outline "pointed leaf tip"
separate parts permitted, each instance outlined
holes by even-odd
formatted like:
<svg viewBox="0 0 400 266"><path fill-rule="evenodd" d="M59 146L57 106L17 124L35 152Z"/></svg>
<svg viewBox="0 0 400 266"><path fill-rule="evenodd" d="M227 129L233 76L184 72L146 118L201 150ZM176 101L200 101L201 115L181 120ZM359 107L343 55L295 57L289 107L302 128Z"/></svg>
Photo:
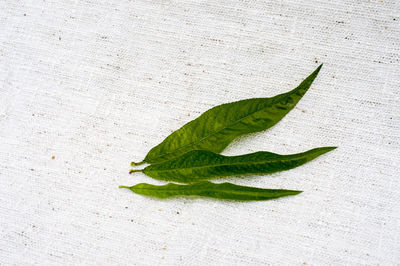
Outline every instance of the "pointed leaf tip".
<svg viewBox="0 0 400 266"><path fill-rule="evenodd" d="M324 147L318 148L316 149L320 149L320 150L324 152L322 153L321 154L321 155L325 153L329 152L336 149L338 147L332 146L327 146L329 147Z"/></svg>
<svg viewBox="0 0 400 266"><path fill-rule="evenodd" d="M323 63L321 63L314 72L313 74L317 75L322 67L323 65Z"/></svg>
<svg viewBox="0 0 400 266"><path fill-rule="evenodd" d="M320 64L307 78L303 81L303 83L307 82L311 82L310 83L308 86L308 88L315 79L319 73L319 72L321 69L323 65L324 64Z"/></svg>

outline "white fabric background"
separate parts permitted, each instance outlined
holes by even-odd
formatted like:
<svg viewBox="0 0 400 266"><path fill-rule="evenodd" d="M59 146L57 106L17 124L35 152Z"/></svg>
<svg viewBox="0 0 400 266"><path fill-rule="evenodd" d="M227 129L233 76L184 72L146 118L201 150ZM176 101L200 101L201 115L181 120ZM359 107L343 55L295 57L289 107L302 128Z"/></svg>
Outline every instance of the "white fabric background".
<svg viewBox="0 0 400 266"><path fill-rule="evenodd" d="M276 265L398 265L400 258L400 4L399 0L344 1L231 1L156 1L115 1L69 0L24 1L0 0L0 265ZM265 202L236 203L204 199L181 199L159 200L143 197L118 188L120 184L131 185L141 182L162 184L140 174L128 176L129 162L142 160L148 150L160 142L171 132L214 105L246 98L272 96L292 89L321 63L325 63L313 86L294 110L277 125L268 131L244 137L229 146L223 154L239 154L263 150L285 154L300 152L313 147L335 145L338 149L296 169L268 176L254 176L228 180L238 184L304 190L301 195Z"/></svg>

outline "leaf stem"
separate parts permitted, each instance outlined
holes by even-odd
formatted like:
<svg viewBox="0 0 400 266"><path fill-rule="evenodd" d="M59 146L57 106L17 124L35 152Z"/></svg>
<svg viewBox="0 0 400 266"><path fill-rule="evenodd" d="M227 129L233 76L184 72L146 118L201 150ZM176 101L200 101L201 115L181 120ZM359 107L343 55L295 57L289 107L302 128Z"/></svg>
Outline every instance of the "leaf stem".
<svg viewBox="0 0 400 266"><path fill-rule="evenodd" d="M140 161L142 162L134 163L136 162L131 162L131 166L136 166L141 165L145 163L144 161Z"/></svg>
<svg viewBox="0 0 400 266"><path fill-rule="evenodd" d="M123 188L130 189L130 188L131 187L127 186L120 185L119 188Z"/></svg>
<svg viewBox="0 0 400 266"><path fill-rule="evenodd" d="M133 170L133 169L129 171L129 174L131 174L135 172L142 172L143 170L144 169Z"/></svg>

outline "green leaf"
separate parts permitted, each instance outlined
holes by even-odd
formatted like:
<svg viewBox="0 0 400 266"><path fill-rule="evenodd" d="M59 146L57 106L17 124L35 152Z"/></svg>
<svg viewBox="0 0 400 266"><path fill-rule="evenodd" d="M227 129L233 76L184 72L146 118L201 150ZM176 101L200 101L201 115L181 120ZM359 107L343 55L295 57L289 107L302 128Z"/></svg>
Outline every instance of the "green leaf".
<svg viewBox="0 0 400 266"><path fill-rule="evenodd" d="M302 153L287 155L281 155L268 152L259 152L237 156L226 156L214 153L209 151L199 150L189 152L177 158L158 164L151 165L141 170L133 170L130 172L137 172L141 171L147 175L155 179L185 183L194 182L219 177L223 177L235 175L256 174L266 174L291 169L306 163L321 155L336 148L334 147L320 147Z"/></svg>
<svg viewBox="0 0 400 266"><path fill-rule="evenodd" d="M239 136L250 133L262 131L271 127L281 120L294 107L307 91L323 65L321 65L296 88L291 91L269 98L253 98L230 103L223 104L210 109L194 120L188 123L168 136L163 142L151 149L143 161L139 163L132 163L132 165L136 165L144 163L158 163L172 159L193 150L208 150L219 153L233 140Z"/></svg>
<svg viewBox="0 0 400 266"><path fill-rule="evenodd" d="M297 195L303 191L272 189L266 189L243 186L227 183L217 184L206 181L185 185L181 185L170 183L169 184L160 186L143 183L141 183L131 187L124 186L120 186L120 188L125 188L129 189L135 193L147 196L157 197L162 199L179 196L197 196L231 200L239 200L243 201L258 200L269 200L292 195Z"/></svg>

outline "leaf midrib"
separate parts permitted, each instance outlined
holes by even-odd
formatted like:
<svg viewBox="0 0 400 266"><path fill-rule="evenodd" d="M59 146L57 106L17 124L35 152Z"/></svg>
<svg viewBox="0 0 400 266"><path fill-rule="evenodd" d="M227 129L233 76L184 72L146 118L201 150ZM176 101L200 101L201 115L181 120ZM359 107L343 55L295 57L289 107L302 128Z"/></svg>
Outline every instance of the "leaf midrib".
<svg viewBox="0 0 400 266"><path fill-rule="evenodd" d="M235 194L248 195L249 193L256 194L265 193L270 191L243 191L237 190L221 189L215 188L210 190L209 188L191 188L167 189L161 187L159 188L155 187L157 188L133 188L135 191L135 189L142 190L161 191L166 192L229 192ZM286 192L291 193L295 193L298 191L291 191L283 190L282 192L284 193ZM273 190L275 191L274 194L277 190ZM277 192L280 193L282 193L281 192ZM273 196L275 195L270 195Z"/></svg>
<svg viewBox="0 0 400 266"><path fill-rule="evenodd" d="M268 163L279 162L285 162L302 159L302 157L299 157L301 158L296 159L270 160L263 161L257 162L247 162L229 163L217 164L213 165L209 165L190 167L182 168L166 169L158 170L150 169L147 171L161 172L165 172L177 170L188 170L205 168L209 168L221 166L232 166L248 164L251 165L255 165Z"/></svg>

